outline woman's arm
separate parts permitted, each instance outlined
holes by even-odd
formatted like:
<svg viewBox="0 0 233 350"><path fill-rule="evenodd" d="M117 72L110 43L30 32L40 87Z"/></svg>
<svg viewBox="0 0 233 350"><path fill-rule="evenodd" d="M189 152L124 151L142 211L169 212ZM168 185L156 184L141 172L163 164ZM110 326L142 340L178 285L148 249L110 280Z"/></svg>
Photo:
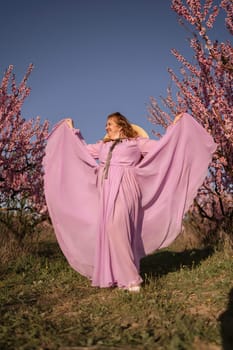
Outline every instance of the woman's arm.
<svg viewBox="0 0 233 350"><path fill-rule="evenodd" d="M99 155L101 146L102 146L102 142L101 141L95 144L86 144L86 146L89 152L94 159L99 159Z"/></svg>
<svg viewBox="0 0 233 350"><path fill-rule="evenodd" d="M73 127L74 129L74 124L72 119L70 118L66 118L67 125L72 129Z"/></svg>
<svg viewBox="0 0 233 350"><path fill-rule="evenodd" d="M175 124L180 120L184 113L181 113L177 115L174 120L172 124L174 125Z"/></svg>
<svg viewBox="0 0 233 350"><path fill-rule="evenodd" d="M151 149L153 149L157 142L157 141L152 139L146 138L138 138L137 140L137 144L143 157L149 152L150 152Z"/></svg>
<svg viewBox="0 0 233 350"><path fill-rule="evenodd" d="M93 158L97 159L99 158L99 154L100 148L102 144L103 143L99 142L95 144L87 144L80 133L80 131L76 129L76 133L82 141L83 143L86 147L90 154ZM66 118L67 126L68 124L69 128L74 129L74 124L72 119L70 118Z"/></svg>

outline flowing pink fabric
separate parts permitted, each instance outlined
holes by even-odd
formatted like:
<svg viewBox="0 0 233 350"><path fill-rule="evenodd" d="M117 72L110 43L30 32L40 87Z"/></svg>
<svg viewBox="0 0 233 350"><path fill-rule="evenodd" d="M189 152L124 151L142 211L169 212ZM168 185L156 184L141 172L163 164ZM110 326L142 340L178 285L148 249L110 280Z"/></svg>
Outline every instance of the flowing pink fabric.
<svg viewBox="0 0 233 350"><path fill-rule="evenodd" d="M184 114L180 121L173 126L169 127L166 133L159 141L141 138L121 141L114 147L107 174L105 164L112 141L105 143L101 141L92 145L87 145L78 130L70 129L65 121L60 122L49 135L44 161L45 179L45 192L48 208L59 244L70 265L76 270L91 279L93 286L108 287L115 285L124 288L135 285L139 285L142 281L139 272L140 259L146 255L171 244L180 232L183 217L193 200L207 173L208 166L216 146L211 136L189 114Z"/></svg>

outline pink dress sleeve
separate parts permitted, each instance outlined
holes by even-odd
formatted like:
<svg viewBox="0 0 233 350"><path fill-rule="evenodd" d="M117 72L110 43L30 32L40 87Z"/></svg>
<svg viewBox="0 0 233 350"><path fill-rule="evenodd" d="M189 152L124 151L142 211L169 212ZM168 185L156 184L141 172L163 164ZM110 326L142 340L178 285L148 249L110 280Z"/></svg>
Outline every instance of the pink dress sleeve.
<svg viewBox="0 0 233 350"><path fill-rule="evenodd" d="M95 236L98 229L98 210L99 200L96 182L97 164L91 155L85 142L79 130L72 129L68 127L67 123L63 120L56 125L49 136L46 148L46 153L43 160L44 172L44 186L47 205L58 242L64 254L72 267L84 275L88 277L92 276L94 262L93 261L95 245Z"/></svg>
<svg viewBox="0 0 233 350"><path fill-rule="evenodd" d="M101 147L103 143L102 141L97 142L99 143L91 144L87 144L86 146L91 156L95 159L99 159L99 155Z"/></svg>
<svg viewBox="0 0 233 350"><path fill-rule="evenodd" d="M144 156L149 152L156 146L157 142L158 141L146 138L138 138L138 146L142 155Z"/></svg>
<svg viewBox="0 0 233 350"><path fill-rule="evenodd" d="M181 229L182 220L197 193L198 188L202 185L208 170L208 166L211 161L212 155L216 148L213 138L209 135L207 131L189 115L186 113L176 124L169 127L163 137L159 141L149 140L139 142L139 146L144 156L140 163L137 165L135 170L142 195L143 218L142 229L142 238L144 250L144 254L151 253L157 249L166 247L174 241Z"/></svg>
<svg viewBox="0 0 233 350"><path fill-rule="evenodd" d="M81 133L79 129L74 129L74 132L86 148L91 156L95 159L99 159L99 153L103 143L104 142L100 140L100 141L94 144L87 144Z"/></svg>

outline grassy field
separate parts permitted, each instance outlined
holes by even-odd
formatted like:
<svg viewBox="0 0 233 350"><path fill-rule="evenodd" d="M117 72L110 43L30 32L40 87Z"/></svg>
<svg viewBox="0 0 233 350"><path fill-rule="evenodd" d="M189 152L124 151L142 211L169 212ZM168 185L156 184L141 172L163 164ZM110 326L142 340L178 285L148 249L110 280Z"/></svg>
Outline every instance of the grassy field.
<svg viewBox="0 0 233 350"><path fill-rule="evenodd" d="M230 250L216 251L209 248L179 251L173 247L143 259L141 266L141 273L145 281L141 293L133 294L122 290L92 288L88 280L71 269L61 253L54 239L50 238L42 241L34 252L23 254L10 262L1 266L0 298L1 308L0 331L0 350L8 350L59 349L63 350L88 349L157 349L166 350L181 349L214 350L221 349L228 350L233 348L233 254Z"/></svg>

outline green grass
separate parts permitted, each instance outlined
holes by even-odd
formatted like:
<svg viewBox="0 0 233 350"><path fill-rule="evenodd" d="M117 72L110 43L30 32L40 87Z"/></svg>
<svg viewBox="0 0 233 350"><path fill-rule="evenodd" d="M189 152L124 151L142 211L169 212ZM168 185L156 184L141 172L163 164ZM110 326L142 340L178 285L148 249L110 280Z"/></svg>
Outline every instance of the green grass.
<svg viewBox="0 0 233 350"><path fill-rule="evenodd" d="M157 349L166 350L181 349L214 350L221 349L222 342L225 349L233 349L233 345L228 348L227 343L233 333L230 324L233 320L233 306L229 300L229 292L233 290L233 253L229 251L214 251L210 249L194 249L181 252L166 249L144 259L141 267L144 284L140 293L134 294L118 289L102 289L90 287L90 281L71 270L54 240L41 242L38 250L33 253L22 256L1 267L0 298L1 309L0 330L0 350L60 349L64 350L73 349Z"/></svg>

